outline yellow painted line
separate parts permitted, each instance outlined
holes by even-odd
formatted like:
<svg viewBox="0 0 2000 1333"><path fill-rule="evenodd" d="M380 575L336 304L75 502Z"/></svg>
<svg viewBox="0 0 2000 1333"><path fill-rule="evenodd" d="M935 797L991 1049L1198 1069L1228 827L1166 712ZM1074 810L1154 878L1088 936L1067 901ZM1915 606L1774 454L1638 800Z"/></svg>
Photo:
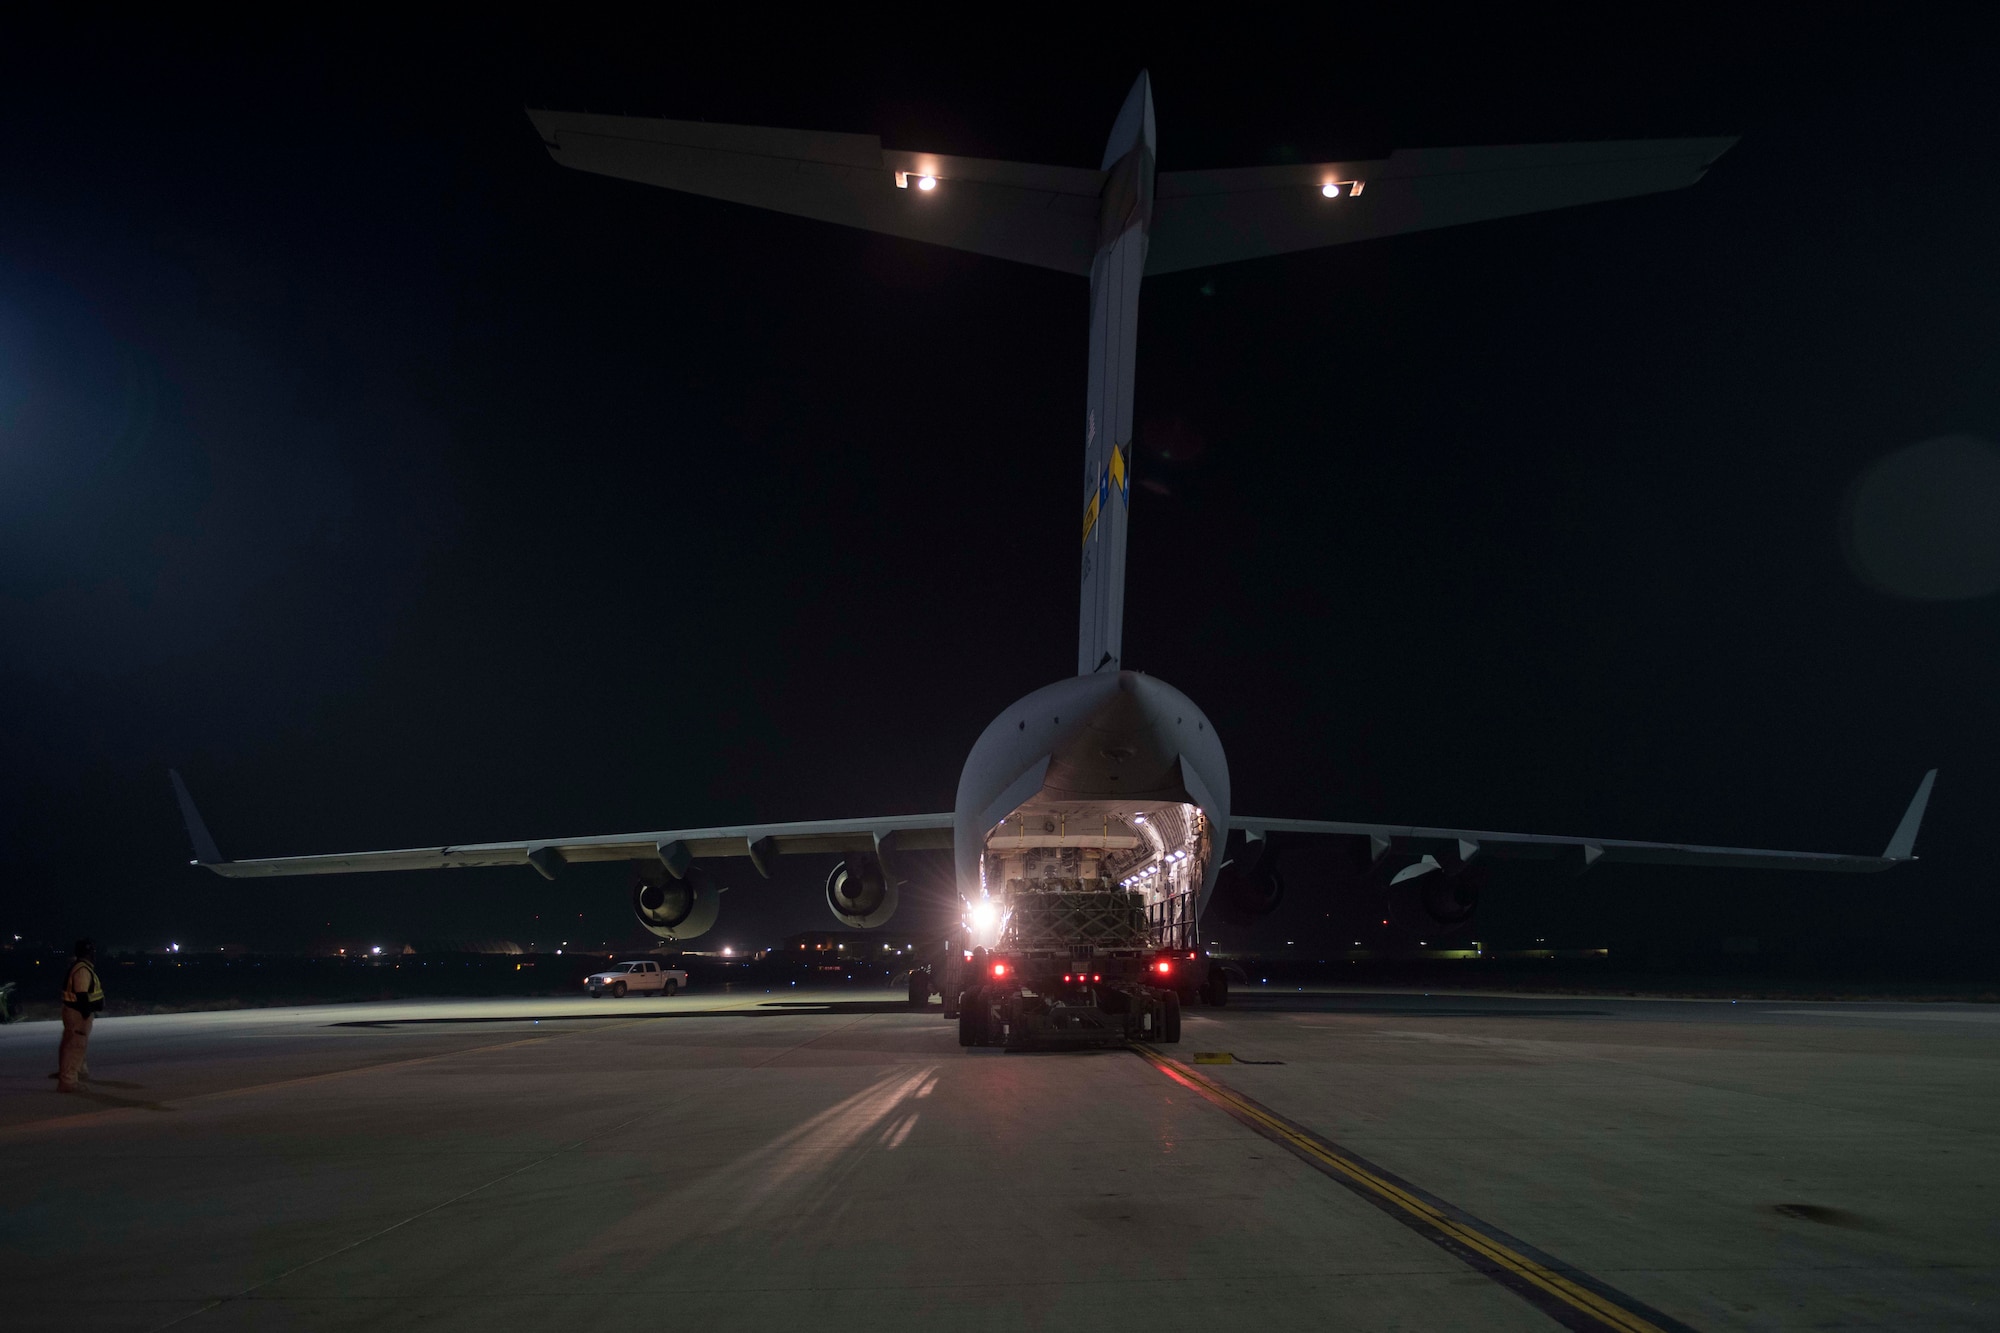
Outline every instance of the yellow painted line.
<svg viewBox="0 0 2000 1333"><path fill-rule="evenodd" d="M1148 1047L1137 1046L1139 1053L1168 1075L1226 1107L1303 1156L1328 1166L1365 1190L1556 1299L1622 1333L1666 1333L1659 1326L1450 1217L1432 1205L1323 1144L1319 1140L1214 1081Z"/></svg>

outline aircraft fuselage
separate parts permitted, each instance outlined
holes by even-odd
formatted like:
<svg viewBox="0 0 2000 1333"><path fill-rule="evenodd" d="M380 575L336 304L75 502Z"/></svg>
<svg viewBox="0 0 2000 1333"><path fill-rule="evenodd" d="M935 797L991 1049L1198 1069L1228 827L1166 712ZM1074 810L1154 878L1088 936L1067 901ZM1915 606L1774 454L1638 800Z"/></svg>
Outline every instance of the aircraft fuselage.
<svg viewBox="0 0 2000 1333"><path fill-rule="evenodd" d="M1004 903L1009 895L1032 891L1099 887L1141 893L1165 944L1192 945L1194 923L1214 886L1229 825L1229 774L1222 744L1207 716L1182 691L1143 673L1120 669L1056 681L1022 698L995 718L975 743L962 770L954 811L955 869L960 891L969 902Z"/></svg>

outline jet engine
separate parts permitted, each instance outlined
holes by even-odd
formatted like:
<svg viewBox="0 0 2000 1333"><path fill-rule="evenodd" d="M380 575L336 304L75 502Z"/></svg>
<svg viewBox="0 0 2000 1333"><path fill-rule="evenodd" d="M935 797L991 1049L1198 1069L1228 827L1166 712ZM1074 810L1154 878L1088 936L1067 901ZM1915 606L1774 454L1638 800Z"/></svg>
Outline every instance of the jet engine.
<svg viewBox="0 0 2000 1333"><path fill-rule="evenodd" d="M880 861L873 856L861 856L838 863L826 880L826 896L829 907L841 924L851 929L868 929L884 925L894 915L898 899L896 887L885 875Z"/></svg>
<svg viewBox="0 0 2000 1333"><path fill-rule="evenodd" d="M656 935L668 939L683 940L701 936L715 925L719 910L720 889L706 871L697 866L690 866L683 877L675 880L662 867L645 871L633 886L632 899L634 913L641 925Z"/></svg>
<svg viewBox="0 0 2000 1333"><path fill-rule="evenodd" d="M1463 924L1471 919L1475 912L1484 875L1482 869L1467 867L1455 873L1432 873L1423 877L1419 885L1419 895L1425 911L1439 926L1454 926Z"/></svg>
<svg viewBox="0 0 2000 1333"><path fill-rule="evenodd" d="M1213 901L1225 920L1241 925L1272 914L1283 901L1284 889L1277 852L1271 840L1267 838L1243 844L1236 857L1222 867Z"/></svg>

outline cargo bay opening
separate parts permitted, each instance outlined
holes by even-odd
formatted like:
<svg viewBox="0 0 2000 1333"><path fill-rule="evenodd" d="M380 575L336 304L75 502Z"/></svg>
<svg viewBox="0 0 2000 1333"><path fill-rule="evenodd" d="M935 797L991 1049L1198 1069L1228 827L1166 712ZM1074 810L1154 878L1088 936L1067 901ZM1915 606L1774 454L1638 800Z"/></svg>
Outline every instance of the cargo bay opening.
<svg viewBox="0 0 2000 1333"><path fill-rule="evenodd" d="M1198 945L1197 903L1219 841L1203 808L1185 799L1082 800L1046 788L985 832L980 852L978 898L969 904L963 946L951 945L937 988L945 997L947 1016L957 1018L961 1045L1012 1047L1178 1041L1183 1004L1227 1002L1210 961ZM933 982L912 971L912 1001L927 1001Z"/></svg>
<svg viewBox="0 0 2000 1333"><path fill-rule="evenodd" d="M981 889L998 910L991 942L1009 953L1060 955L1080 962L1102 954L1131 954L1160 949L1192 949L1197 945L1197 899L1214 850L1212 826L1199 806L1183 801L1082 801L1050 798L1045 792L1013 812L987 833L980 861Z"/></svg>

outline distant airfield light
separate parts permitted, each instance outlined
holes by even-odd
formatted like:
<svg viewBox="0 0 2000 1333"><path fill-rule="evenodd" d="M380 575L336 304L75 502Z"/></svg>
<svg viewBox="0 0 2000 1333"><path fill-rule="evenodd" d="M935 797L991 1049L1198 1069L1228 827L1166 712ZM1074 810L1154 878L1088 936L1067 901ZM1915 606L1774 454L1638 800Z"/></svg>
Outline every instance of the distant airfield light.
<svg viewBox="0 0 2000 1333"><path fill-rule="evenodd" d="M725 946L722 950L722 955L725 957L729 957L733 956L733 952L732 948Z"/></svg>
<svg viewBox="0 0 2000 1333"><path fill-rule="evenodd" d="M919 189L926 191L934 190L937 184L937 180L934 176L928 175L919 176L917 183Z"/></svg>
<svg viewBox="0 0 2000 1333"><path fill-rule="evenodd" d="M1329 182L1322 185L1321 192L1324 197L1331 198L1337 198L1340 194L1340 187L1337 183Z"/></svg>
<svg viewBox="0 0 2000 1333"><path fill-rule="evenodd" d="M179 952L180 946L176 943L170 943L169 948L169 952Z"/></svg>
<svg viewBox="0 0 2000 1333"><path fill-rule="evenodd" d="M373 946L370 952L374 955L379 955L383 952L381 946ZM177 950L179 946L175 946Z"/></svg>

